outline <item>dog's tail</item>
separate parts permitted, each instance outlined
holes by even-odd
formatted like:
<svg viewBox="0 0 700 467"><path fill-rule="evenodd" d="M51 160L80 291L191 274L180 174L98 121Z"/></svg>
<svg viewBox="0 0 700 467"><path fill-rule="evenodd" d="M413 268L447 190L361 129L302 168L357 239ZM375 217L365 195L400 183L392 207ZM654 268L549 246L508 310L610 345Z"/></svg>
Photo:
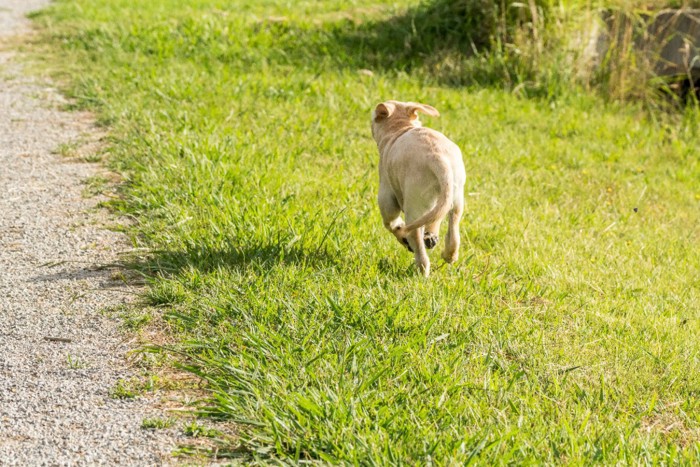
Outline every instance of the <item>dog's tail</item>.
<svg viewBox="0 0 700 467"><path fill-rule="evenodd" d="M442 188L435 205L431 210L412 222L403 226L401 230L407 234L425 225L430 224L444 217L452 209L453 199L454 185L452 169L448 161L442 158L438 158L438 163L433 166L433 172L437 177L439 184Z"/></svg>

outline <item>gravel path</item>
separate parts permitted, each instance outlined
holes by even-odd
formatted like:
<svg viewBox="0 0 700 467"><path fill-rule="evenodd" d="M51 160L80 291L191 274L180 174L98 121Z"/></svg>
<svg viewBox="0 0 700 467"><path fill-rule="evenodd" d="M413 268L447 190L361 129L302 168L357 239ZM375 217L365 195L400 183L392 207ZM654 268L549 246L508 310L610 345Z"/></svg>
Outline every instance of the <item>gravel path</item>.
<svg viewBox="0 0 700 467"><path fill-rule="evenodd" d="M98 165L71 161L52 153L60 144L73 142L91 132L89 116L55 110L61 98L52 88L25 76L8 49L6 38L28 32L27 12L47 5L49 0L0 0L0 465L160 465L172 463L170 456L178 441L169 430L152 431L141 429L143 418L164 417L144 399L120 400L109 396L118 380L134 376L125 359L129 346L117 323L100 313L104 308L124 302L124 285L109 278L111 273L94 267L114 260L116 253L129 247L120 235L104 229L105 214L93 209L98 200L81 197L84 186L81 181L101 170ZM46 337L69 338L70 342L48 341ZM67 261L51 268L43 264Z"/></svg>

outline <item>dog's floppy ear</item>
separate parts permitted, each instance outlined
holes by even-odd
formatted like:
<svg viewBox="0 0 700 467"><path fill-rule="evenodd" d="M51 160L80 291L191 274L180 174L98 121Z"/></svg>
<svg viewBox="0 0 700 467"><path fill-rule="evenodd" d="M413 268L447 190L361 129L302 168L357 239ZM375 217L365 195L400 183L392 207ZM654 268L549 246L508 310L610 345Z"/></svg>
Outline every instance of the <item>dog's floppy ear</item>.
<svg viewBox="0 0 700 467"><path fill-rule="evenodd" d="M393 113L395 106L389 103L381 103L376 106L374 113L374 119L377 121L387 118Z"/></svg>
<svg viewBox="0 0 700 467"><path fill-rule="evenodd" d="M426 104L416 103L411 103L407 106L409 114L413 119L417 118L418 111L424 113L428 115L437 117L440 116L439 112L435 108L431 106Z"/></svg>

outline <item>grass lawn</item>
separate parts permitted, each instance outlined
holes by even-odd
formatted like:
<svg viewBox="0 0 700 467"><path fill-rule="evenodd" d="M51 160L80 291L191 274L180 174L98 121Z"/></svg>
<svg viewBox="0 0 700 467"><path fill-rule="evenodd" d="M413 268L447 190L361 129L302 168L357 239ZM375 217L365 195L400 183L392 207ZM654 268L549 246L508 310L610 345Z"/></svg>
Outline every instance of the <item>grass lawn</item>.
<svg viewBox="0 0 700 467"><path fill-rule="evenodd" d="M231 0L148 0L61 0L35 18L43 30L41 54L60 74L77 107L93 109L110 133L110 163L124 176L123 200L113 204L136 222L129 229L137 246L149 249L134 265L150 277L139 324L161 327L179 351L181 363L206 380L211 393L202 414L235 422L240 434L219 452L261 462L307 460L357 464L570 463L690 463L700 460L700 144L694 113L676 117L648 114L635 105L614 105L575 91L558 97L527 99L493 86L458 86L443 73L449 63L397 50L397 20L416 1L364 0ZM439 260L440 246L432 252L433 272L426 281L413 270L413 259L382 226L376 202L378 153L370 132L370 109L385 99L413 100L434 105L443 115L423 122L445 133L462 148L468 173L460 261L450 266Z"/></svg>

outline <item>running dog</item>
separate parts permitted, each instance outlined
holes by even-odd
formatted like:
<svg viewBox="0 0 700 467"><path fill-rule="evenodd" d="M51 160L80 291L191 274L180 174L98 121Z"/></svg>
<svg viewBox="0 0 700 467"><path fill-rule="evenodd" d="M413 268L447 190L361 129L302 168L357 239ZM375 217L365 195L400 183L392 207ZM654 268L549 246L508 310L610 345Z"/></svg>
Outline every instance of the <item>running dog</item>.
<svg viewBox="0 0 700 467"><path fill-rule="evenodd" d="M449 264L457 260L460 240L459 224L464 208L464 187L466 175L461 152L458 146L440 132L422 126L417 114L422 113L432 116L439 116L439 112L431 106L423 104L390 100L377 105L372 114L371 129L380 154L379 171L380 180L378 202L384 225L409 251L413 252L417 268L426 278L430 272L430 263L426 250L436 247L441 222L447 215L449 222L442 258ZM405 216L405 223L401 216L402 210Z"/></svg>

